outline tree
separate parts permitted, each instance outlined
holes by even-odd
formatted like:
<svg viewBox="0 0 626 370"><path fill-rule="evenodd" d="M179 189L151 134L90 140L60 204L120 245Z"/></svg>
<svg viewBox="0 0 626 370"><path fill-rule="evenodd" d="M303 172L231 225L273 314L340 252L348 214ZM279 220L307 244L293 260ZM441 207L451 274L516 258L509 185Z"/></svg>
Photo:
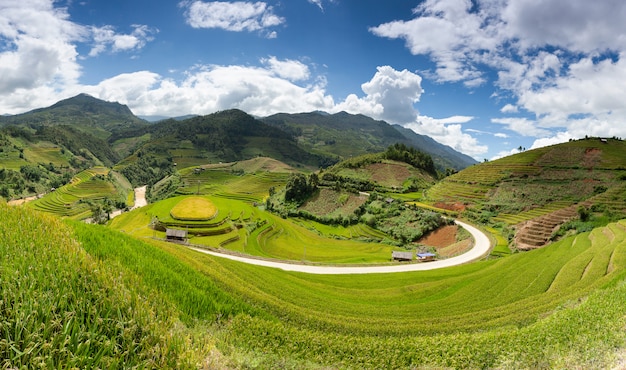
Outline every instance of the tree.
<svg viewBox="0 0 626 370"><path fill-rule="evenodd" d="M581 205L577 210L581 221L585 222L588 221L591 215L590 211L586 207Z"/></svg>
<svg viewBox="0 0 626 370"><path fill-rule="evenodd" d="M298 173L296 174L292 174L289 179L286 186L285 199L287 201L303 201L309 193L308 189L309 189L305 175Z"/></svg>
<svg viewBox="0 0 626 370"><path fill-rule="evenodd" d="M20 171L26 180L34 182L38 182L44 174L44 172L37 166L29 165L25 165L20 167Z"/></svg>
<svg viewBox="0 0 626 370"><path fill-rule="evenodd" d="M300 173L296 174L292 174L289 179L286 186L285 201L291 201L302 202L317 190L319 183L319 179L318 175L314 173L310 174L308 178L304 175Z"/></svg>

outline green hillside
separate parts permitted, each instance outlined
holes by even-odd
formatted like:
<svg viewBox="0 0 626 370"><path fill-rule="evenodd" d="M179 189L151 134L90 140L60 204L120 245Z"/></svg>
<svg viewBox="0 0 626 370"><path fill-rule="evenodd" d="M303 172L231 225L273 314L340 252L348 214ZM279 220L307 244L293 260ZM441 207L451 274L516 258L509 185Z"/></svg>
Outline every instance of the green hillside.
<svg viewBox="0 0 626 370"><path fill-rule="evenodd" d="M85 94L80 95L60 101L49 107L38 109L18 115L0 117L0 125L18 125L37 129L37 127L63 125L69 126L100 139L105 140L110 136L112 131L130 126L140 126L147 125L147 122L136 117L127 106L114 102L107 102Z"/></svg>
<svg viewBox="0 0 626 370"><path fill-rule="evenodd" d="M365 275L310 275L248 265L194 252L178 245L139 239L99 226L63 223L28 210L0 205L0 293L0 316L3 334L0 351L3 367L96 368L127 367L156 368L401 368L613 368L626 345L623 327L626 266L626 223L616 223L565 240L545 248L500 259L429 272Z"/></svg>
<svg viewBox="0 0 626 370"><path fill-rule="evenodd" d="M580 207L584 207L599 223L626 217L626 142L615 139L589 138L528 151L497 160L476 165L446 178L428 190L424 202L439 208L455 211L466 217L485 223L499 224L519 231L531 227L530 234L525 240L515 240L527 248L544 245L564 222L579 218ZM536 220L539 225L533 229Z"/></svg>
<svg viewBox="0 0 626 370"><path fill-rule="evenodd" d="M298 139L299 143L312 152L335 156L344 159L364 154L382 152L389 146L398 143L406 144L431 155L439 169L444 172L448 168L459 170L476 163L474 159L458 152L449 147L436 142L432 138L421 135L399 126L393 126L383 121L378 121L363 115L354 115L343 112L332 114L328 114L317 112L290 114L280 113L261 119L267 123L277 127Z"/></svg>

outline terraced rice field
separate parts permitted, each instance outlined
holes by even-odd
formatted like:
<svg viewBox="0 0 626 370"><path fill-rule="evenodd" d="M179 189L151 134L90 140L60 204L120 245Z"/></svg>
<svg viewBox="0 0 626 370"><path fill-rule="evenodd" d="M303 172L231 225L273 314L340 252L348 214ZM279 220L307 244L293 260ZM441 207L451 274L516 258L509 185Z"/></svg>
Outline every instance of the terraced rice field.
<svg viewBox="0 0 626 370"><path fill-rule="evenodd" d="M268 196L270 188L284 186L289 175L288 173L263 172L246 173L242 174L233 171L234 164L229 164L220 167L202 170L192 168L181 171L182 186L178 190L180 194L213 194L232 199L236 199L252 203L257 202L261 202Z"/></svg>
<svg viewBox="0 0 626 370"><path fill-rule="evenodd" d="M526 250L541 247L548 243L552 235L558 228L562 224L577 217L577 206L572 206L539 216L520 226L515 238L516 242L516 248Z"/></svg>
<svg viewBox="0 0 626 370"><path fill-rule="evenodd" d="M558 202L553 202L545 206L541 207L515 214L507 214L503 213L493 218L494 221L499 222L503 222L509 225L515 225L527 221L570 207L573 203L569 201L556 201Z"/></svg>
<svg viewBox="0 0 626 370"><path fill-rule="evenodd" d="M62 217L68 217L74 219L83 219L89 217L91 213L89 205L83 201L92 200L101 200L108 196L115 196L116 190L112 183L106 180L96 178L97 175L107 176L109 170L104 167L94 167L78 174L66 185L47 194L43 197L27 204L34 209L50 213Z"/></svg>

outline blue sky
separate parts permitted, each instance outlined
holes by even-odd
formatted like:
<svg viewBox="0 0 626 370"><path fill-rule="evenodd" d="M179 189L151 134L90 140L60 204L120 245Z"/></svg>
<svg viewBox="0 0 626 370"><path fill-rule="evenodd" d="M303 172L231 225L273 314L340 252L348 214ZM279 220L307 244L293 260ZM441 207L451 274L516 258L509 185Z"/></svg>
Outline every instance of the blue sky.
<svg viewBox="0 0 626 370"><path fill-rule="evenodd" d="M619 0L442 0L411 1L401 0L163 1L141 0L4 0L0 2L0 113L15 114L52 104L57 101L84 92L102 99L127 104L135 114L171 116L208 113L236 107L254 115L264 116L279 112L348 111L403 125L482 161L514 153L521 147L528 149L586 136L626 136L626 61L626 2Z"/></svg>

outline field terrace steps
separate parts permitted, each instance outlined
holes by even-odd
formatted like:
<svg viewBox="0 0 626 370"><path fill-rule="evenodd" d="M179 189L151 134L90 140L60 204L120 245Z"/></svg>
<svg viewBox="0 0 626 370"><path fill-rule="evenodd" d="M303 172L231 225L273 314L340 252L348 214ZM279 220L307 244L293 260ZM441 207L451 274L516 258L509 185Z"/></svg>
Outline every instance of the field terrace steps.
<svg viewBox="0 0 626 370"><path fill-rule="evenodd" d="M515 238L516 247L521 250L529 250L545 246L550 240L553 233L564 223L578 217L578 207L581 206L589 207L590 203L583 203L570 206L535 218L517 225L517 232Z"/></svg>

